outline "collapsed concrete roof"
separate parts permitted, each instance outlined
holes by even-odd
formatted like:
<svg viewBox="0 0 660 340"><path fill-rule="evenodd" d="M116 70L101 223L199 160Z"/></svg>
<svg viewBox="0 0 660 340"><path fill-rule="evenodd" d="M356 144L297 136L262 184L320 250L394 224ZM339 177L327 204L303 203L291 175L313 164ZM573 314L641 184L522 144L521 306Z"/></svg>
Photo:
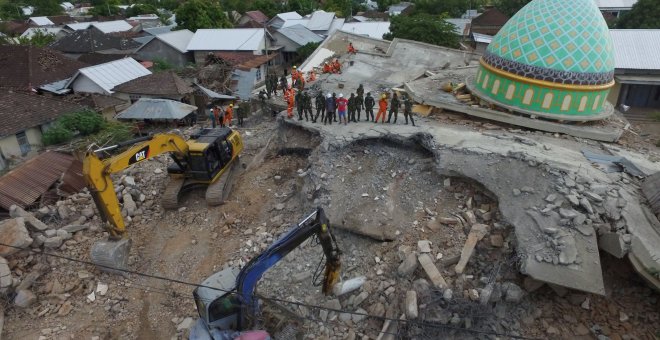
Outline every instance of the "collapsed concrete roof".
<svg viewBox="0 0 660 340"><path fill-rule="evenodd" d="M539 280L579 290L600 294L605 294L598 247L619 257L627 256L641 275L660 272L660 234L644 212L645 202L638 187L621 174L607 174L593 167L580 150L585 144L572 144L550 137L533 140L508 133L468 132L422 119L424 127L398 126L394 129L379 125L353 124L337 129L296 121L286 121L321 133L324 148L340 148L358 140L381 138L399 140L414 140L435 154L440 173L465 176L479 182L498 197L503 217L515 228L521 271ZM458 103L453 96L440 90L441 81L464 81L467 73L475 72L478 56L472 53L405 40L397 39L391 42L338 31L323 42L300 67L303 72L317 67L329 58L339 57L343 66L341 74L321 75L316 85L324 92L351 93L362 83L366 92L387 92L403 86L416 102L484 118L500 120L499 111ZM506 122L554 132L577 135L586 134L601 140L616 140L621 131L600 131L595 127L572 126L506 114L512 119ZM660 171L660 164L652 162L639 154L618 150L620 155L633 161L648 174ZM348 40L360 51L356 54L345 54Z"/></svg>

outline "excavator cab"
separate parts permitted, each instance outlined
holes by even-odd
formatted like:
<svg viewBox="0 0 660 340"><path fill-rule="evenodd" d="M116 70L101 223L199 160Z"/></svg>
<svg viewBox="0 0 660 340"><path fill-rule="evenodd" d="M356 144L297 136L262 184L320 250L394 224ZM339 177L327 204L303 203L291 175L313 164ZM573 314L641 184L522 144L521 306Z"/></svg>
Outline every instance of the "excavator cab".
<svg viewBox="0 0 660 340"><path fill-rule="evenodd" d="M218 176L228 163L232 161L234 154L238 151L235 149L242 149L242 141L238 138L234 138L233 131L228 128L217 128L215 129L202 129L198 134L192 135L188 143L190 148L188 153L184 159L178 158L175 154L171 154L174 163L169 166L167 170L170 175L185 175L190 179L207 182L212 181ZM184 170L189 167L188 171Z"/></svg>

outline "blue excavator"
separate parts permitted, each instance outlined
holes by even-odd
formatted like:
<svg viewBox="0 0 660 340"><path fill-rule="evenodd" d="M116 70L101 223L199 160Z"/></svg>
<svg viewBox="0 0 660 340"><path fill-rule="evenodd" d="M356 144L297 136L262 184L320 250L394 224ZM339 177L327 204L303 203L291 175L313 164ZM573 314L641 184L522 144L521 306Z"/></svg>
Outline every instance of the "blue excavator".
<svg viewBox="0 0 660 340"><path fill-rule="evenodd" d="M232 338L231 334L249 329L253 326L254 317L259 310L260 302L255 296L255 288L264 273L310 237L317 237L325 256L325 263L323 285L322 290L325 295L330 294L340 275L340 252L335 238L331 232L329 221L322 208L319 207L295 225L279 239L263 252L248 262L240 271L236 268L229 267L212 275L205 280L194 290L193 294L197 309L200 318L191 330L189 339L198 340L214 340Z"/></svg>

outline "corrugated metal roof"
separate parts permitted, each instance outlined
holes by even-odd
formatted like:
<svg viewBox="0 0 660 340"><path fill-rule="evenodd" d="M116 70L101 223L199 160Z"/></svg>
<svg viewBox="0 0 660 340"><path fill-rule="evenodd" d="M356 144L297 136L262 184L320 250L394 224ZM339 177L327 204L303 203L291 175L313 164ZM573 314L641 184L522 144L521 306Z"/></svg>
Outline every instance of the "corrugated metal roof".
<svg viewBox="0 0 660 340"><path fill-rule="evenodd" d="M293 19L301 19L302 17L301 15L294 11L292 12L290 12L280 13L275 16L285 21Z"/></svg>
<svg viewBox="0 0 660 340"><path fill-rule="evenodd" d="M156 36L156 39L160 40L164 43L172 47L182 53L187 53L187 47L194 35L194 33L186 29L174 31L167 33L161 34Z"/></svg>
<svg viewBox="0 0 660 340"><path fill-rule="evenodd" d="M97 22L92 24L92 26L98 29L103 33L124 32L130 30L134 27L124 20L115 20L117 21Z"/></svg>
<svg viewBox="0 0 660 340"><path fill-rule="evenodd" d="M182 119L197 109L197 107L173 100L164 99L140 98L138 101L122 112L118 114L115 118L121 120L129 120L133 119L138 120L146 119L155 120L175 120Z"/></svg>
<svg viewBox="0 0 660 340"><path fill-rule="evenodd" d="M320 42L324 39L318 35L302 25L296 25L289 27L284 27L278 30L279 34L280 33L297 44L301 46L305 45L309 43Z"/></svg>
<svg viewBox="0 0 660 340"><path fill-rule="evenodd" d="M594 1L599 9L630 9L639 0L594 0Z"/></svg>
<svg viewBox="0 0 660 340"><path fill-rule="evenodd" d="M332 23L329 29L325 32L322 34L329 36L333 34L336 31L342 28L345 23L346 18L335 18Z"/></svg>
<svg viewBox="0 0 660 340"><path fill-rule="evenodd" d="M71 79L67 84L67 88L82 74L88 78L106 91L107 95L113 93L111 90L116 86L139 77L151 74L151 72L135 60L132 58L124 58L119 60L80 69Z"/></svg>
<svg viewBox="0 0 660 340"><path fill-rule="evenodd" d="M292 19L285 21L281 26L281 28L289 27L297 25L301 25L305 27L307 27L310 20L311 19Z"/></svg>
<svg viewBox="0 0 660 340"><path fill-rule="evenodd" d="M59 33L59 32L63 30L63 28L59 27L31 27L26 30L22 35L21 33L21 37L25 37L30 38L38 32L42 32L41 33L46 35L51 34L55 35Z"/></svg>
<svg viewBox="0 0 660 340"><path fill-rule="evenodd" d="M633 30L619 29L614 29L610 31L614 47L615 65L615 69L631 69L660 70L660 29L637 29Z"/></svg>
<svg viewBox="0 0 660 340"><path fill-rule="evenodd" d="M39 17L31 17L30 16L29 21L35 22L34 23L39 26L44 26L55 25L52 21L45 16L41 16Z"/></svg>
<svg viewBox="0 0 660 340"><path fill-rule="evenodd" d="M161 26L149 28L144 28L143 31L153 36L171 32L174 27L176 27L176 25L170 25L166 26Z"/></svg>
<svg viewBox="0 0 660 340"><path fill-rule="evenodd" d="M0 207L8 210L11 205L16 205L25 208L35 203L40 196L47 192L52 185L59 180L63 173L68 170L74 160L73 156L52 151L48 151L33 158L1 177L0 178Z"/></svg>
<svg viewBox="0 0 660 340"><path fill-rule="evenodd" d="M371 38L382 39L383 35L390 32L390 22L384 22L367 22L345 23L341 29L343 31L361 35L365 35L371 37Z"/></svg>
<svg viewBox="0 0 660 340"><path fill-rule="evenodd" d="M490 44L493 38L494 37L489 35L477 33L473 33L473 37L475 42Z"/></svg>
<svg viewBox="0 0 660 340"><path fill-rule="evenodd" d="M97 23L95 22L83 22L79 23L71 23L64 26L67 27L75 31L82 30L89 28L92 24Z"/></svg>
<svg viewBox="0 0 660 340"><path fill-rule="evenodd" d="M250 51L261 50L264 45L264 29L246 28L244 29L200 29L195 32L187 47L189 51L199 50L218 51Z"/></svg>
<svg viewBox="0 0 660 340"><path fill-rule="evenodd" d="M456 28L454 32L459 35L466 35L466 26L470 24L471 23L471 19L461 18L448 18L443 20L447 21L457 27Z"/></svg>
<svg viewBox="0 0 660 340"><path fill-rule="evenodd" d="M235 98L237 97L228 95L220 94L214 91L204 87L198 83L194 83L195 86L203 93L207 96L212 99L225 99L230 100L237 99Z"/></svg>
<svg viewBox="0 0 660 340"><path fill-rule="evenodd" d="M330 27L335 17L335 13L331 12L327 12L320 10L312 13L310 20L307 25L307 28L311 30L316 30L327 31Z"/></svg>
<svg viewBox="0 0 660 340"><path fill-rule="evenodd" d="M149 35L147 36L131 38L136 42L143 45L136 51L136 52L149 42L154 39L155 39L155 36L151 36Z"/></svg>

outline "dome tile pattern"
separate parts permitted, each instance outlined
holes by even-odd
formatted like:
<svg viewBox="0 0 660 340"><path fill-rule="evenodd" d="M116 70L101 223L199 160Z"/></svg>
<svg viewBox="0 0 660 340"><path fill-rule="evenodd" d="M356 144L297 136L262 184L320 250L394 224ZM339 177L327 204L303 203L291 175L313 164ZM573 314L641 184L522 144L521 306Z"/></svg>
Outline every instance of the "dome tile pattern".
<svg viewBox="0 0 660 340"><path fill-rule="evenodd" d="M547 0L532 2L515 15L511 19L496 36L488 48L489 53L508 60L539 67L562 71L567 71L585 73L608 73L614 70L613 46L607 26L602 16L592 0L571 0L570 4L564 0Z"/></svg>

